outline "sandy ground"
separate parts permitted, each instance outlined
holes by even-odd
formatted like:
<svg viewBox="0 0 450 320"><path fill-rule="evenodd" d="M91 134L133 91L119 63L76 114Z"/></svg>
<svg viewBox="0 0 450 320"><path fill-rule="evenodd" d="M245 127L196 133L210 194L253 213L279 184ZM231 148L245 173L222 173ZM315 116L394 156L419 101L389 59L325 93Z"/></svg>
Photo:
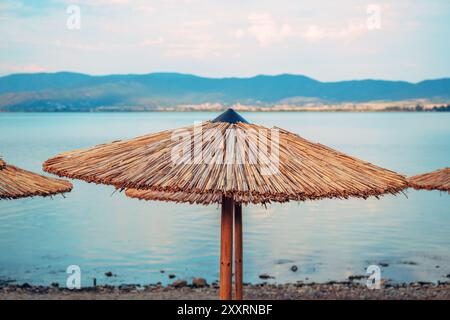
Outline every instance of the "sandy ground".
<svg viewBox="0 0 450 320"><path fill-rule="evenodd" d="M365 285L350 283L307 284L259 285L245 285L244 290L244 298L261 300L270 299L280 299L284 300L291 299L408 299L439 299L450 300L450 282L437 284L419 283L396 285L386 285L378 290L369 290ZM218 288L209 286L201 288L195 288L191 286L176 288L171 286L163 287L159 285L140 286L126 285L118 287L106 286L101 286L94 288L86 288L74 291L66 289L24 285L10 285L0 289L0 300L13 300L20 299L33 300L37 299L44 300L61 300L65 299L78 300L90 300L94 299L103 300L132 300L136 299L153 300L160 300L199 299L204 300L218 298Z"/></svg>

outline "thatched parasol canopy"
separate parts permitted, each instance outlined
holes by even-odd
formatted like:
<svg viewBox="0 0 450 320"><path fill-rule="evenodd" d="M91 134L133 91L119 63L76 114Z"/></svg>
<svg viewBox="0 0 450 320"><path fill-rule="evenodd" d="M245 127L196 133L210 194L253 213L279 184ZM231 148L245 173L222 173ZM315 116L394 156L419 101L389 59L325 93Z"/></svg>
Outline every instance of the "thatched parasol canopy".
<svg viewBox="0 0 450 320"><path fill-rule="evenodd" d="M0 161L0 199L14 199L26 197L41 196L49 196L60 193L70 192L72 188L72 184L70 182L59 179L50 178L6 164L1 158Z"/></svg>
<svg viewBox="0 0 450 320"><path fill-rule="evenodd" d="M220 298L231 299L233 255L233 227L234 223L236 299L242 299L243 270L242 263L242 204L253 203L285 202L292 200L302 201L307 199L338 198L378 196L387 193L394 194L407 187L406 178L396 173L344 154L320 144L311 142L291 132L278 128L270 129L249 123L230 108L214 120L175 130L169 130L129 140L100 145L87 149L63 153L46 161L43 166L44 170L62 176L80 179L90 182L112 185L120 189L125 189L128 196L149 200L158 200L205 204L222 203L221 223Z"/></svg>
<svg viewBox="0 0 450 320"><path fill-rule="evenodd" d="M410 186L416 189L438 190L442 191L446 191L450 194L450 168L442 168L444 169L439 169L432 172L413 176L408 179Z"/></svg>
<svg viewBox="0 0 450 320"><path fill-rule="evenodd" d="M240 122L235 123L207 121L200 125L165 131L129 140L112 142L87 149L63 153L46 161L43 166L45 171L67 177L80 179L90 182L113 185L118 188L132 188L167 192L170 200L208 204L220 202L221 196L231 197L237 203L259 203L328 198L368 197L381 195L387 193L393 194L407 187L407 181L403 176L372 164L344 154L320 144L311 142L291 132L277 128L269 129L257 125ZM188 148L179 163L172 161L173 150L181 149L179 135L183 138L189 137ZM276 142L278 155L275 169L269 155L259 153L260 146L266 144L269 150ZM183 193L200 194L195 200ZM194 161L199 157L208 157L208 161ZM234 149L230 151L229 141L234 141ZM194 141L201 141L201 148L196 147ZM159 192L157 200L163 200ZM276 131L279 139L275 140Z"/></svg>

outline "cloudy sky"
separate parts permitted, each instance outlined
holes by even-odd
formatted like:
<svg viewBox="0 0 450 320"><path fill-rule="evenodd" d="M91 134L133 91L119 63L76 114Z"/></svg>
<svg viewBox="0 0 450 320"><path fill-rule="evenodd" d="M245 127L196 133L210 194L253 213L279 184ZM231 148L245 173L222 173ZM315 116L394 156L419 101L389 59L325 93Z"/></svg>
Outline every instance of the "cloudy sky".
<svg viewBox="0 0 450 320"><path fill-rule="evenodd" d="M370 78L413 81L450 76L450 0L406 0L384 1L345 0L341 1L261 0L50 0L17 1L2 0L0 4L0 75L21 72L75 71L92 74L167 72L180 72L215 77L289 73L302 74L324 81ZM80 11L80 20L77 19L77 7Z"/></svg>

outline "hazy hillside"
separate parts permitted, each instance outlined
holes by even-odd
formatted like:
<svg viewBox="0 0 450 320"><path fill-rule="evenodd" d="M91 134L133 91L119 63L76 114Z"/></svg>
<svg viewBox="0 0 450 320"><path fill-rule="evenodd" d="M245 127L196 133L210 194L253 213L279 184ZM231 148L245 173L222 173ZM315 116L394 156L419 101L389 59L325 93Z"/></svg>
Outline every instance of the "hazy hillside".
<svg viewBox="0 0 450 320"><path fill-rule="evenodd" d="M450 100L450 78L429 80L417 83L371 80L331 82L322 82L300 75L257 76L249 78L208 78L176 73L154 73L142 75L121 75L93 76L77 73L62 72L56 73L18 74L0 77L0 111L28 111L69 110L74 111L91 110L106 106L117 106L123 109L139 107L153 108L159 106L171 106L181 104L219 103L226 104L242 103L258 105L273 105L279 103L298 104L312 99L326 103L354 102L359 103L377 100L392 101L411 99L433 99L445 101Z"/></svg>

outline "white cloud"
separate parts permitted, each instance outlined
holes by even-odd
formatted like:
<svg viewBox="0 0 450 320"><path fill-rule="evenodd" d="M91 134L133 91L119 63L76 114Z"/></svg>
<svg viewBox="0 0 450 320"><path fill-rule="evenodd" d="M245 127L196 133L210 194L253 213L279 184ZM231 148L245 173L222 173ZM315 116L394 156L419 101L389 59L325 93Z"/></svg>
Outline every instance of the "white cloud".
<svg viewBox="0 0 450 320"><path fill-rule="evenodd" d="M250 22L250 26L245 29L240 29L235 32L235 36L238 38L241 38L245 36L255 37L261 47L266 47L273 43L277 42L286 38L293 35L291 25L285 24L278 24L270 13L251 13L248 17L248 21Z"/></svg>
<svg viewBox="0 0 450 320"><path fill-rule="evenodd" d="M207 58L214 58L226 56L223 52L233 48L234 46L215 41L203 41L205 42L183 43L172 43L167 46L168 49L165 54L169 57L186 58L202 59Z"/></svg>
<svg viewBox="0 0 450 320"><path fill-rule="evenodd" d="M313 41L317 41L323 39L325 36L326 31L322 28L315 25L310 25L304 33L302 33L302 37L307 40Z"/></svg>
<svg viewBox="0 0 450 320"><path fill-rule="evenodd" d="M217 24L211 20L203 18L184 22L175 28L173 28L168 31L168 35L165 39L166 56L170 57L191 58L197 59L212 58L227 56L230 49L234 47L234 43L227 41L223 38L223 30L218 28Z"/></svg>
<svg viewBox="0 0 450 320"><path fill-rule="evenodd" d="M70 4L76 4L82 7L86 6L89 7L94 7L113 8L117 8L121 10L125 8L131 9L134 12L148 13L152 13L155 11L155 7L151 5L145 0L71 0L65 3Z"/></svg>
<svg viewBox="0 0 450 320"><path fill-rule="evenodd" d="M45 67L35 64L15 65L0 64L0 69L5 73L30 73L43 72L47 70Z"/></svg>
<svg viewBox="0 0 450 320"><path fill-rule="evenodd" d="M164 38L163 37L159 37L155 39L145 39L145 40L141 42L141 46L152 46L162 44L164 42Z"/></svg>
<svg viewBox="0 0 450 320"><path fill-rule="evenodd" d="M146 13L152 13L156 10L155 9L153 6L147 5L138 5L133 8L133 11L137 12Z"/></svg>
<svg viewBox="0 0 450 320"><path fill-rule="evenodd" d="M78 41L55 41L54 45L59 48L63 48L72 50L85 51L98 51L106 49L106 45L104 43L100 42L89 43L85 43Z"/></svg>
<svg viewBox="0 0 450 320"><path fill-rule="evenodd" d="M126 0L83 0L80 0L72 2L76 3L84 4L94 6L115 5L129 5L137 2L140 3L142 1Z"/></svg>
<svg viewBox="0 0 450 320"><path fill-rule="evenodd" d="M315 25L309 25L304 32L301 32L300 35L302 38L308 41L314 42L326 39L348 41L353 40L368 31L366 25L362 24L351 24L341 28L328 28L322 27Z"/></svg>
<svg viewBox="0 0 450 320"><path fill-rule="evenodd" d="M235 30L234 36L238 39L246 37L254 37L258 42L261 47L266 47L272 44L280 42L289 38L298 38L313 42L317 42L323 40L336 40L349 41L358 37L368 31L363 19L358 23L349 24L342 27L334 27L311 24L305 28L300 25L293 26L285 23L281 24L277 22L271 14L267 13L252 13L247 17L250 24L247 28Z"/></svg>

